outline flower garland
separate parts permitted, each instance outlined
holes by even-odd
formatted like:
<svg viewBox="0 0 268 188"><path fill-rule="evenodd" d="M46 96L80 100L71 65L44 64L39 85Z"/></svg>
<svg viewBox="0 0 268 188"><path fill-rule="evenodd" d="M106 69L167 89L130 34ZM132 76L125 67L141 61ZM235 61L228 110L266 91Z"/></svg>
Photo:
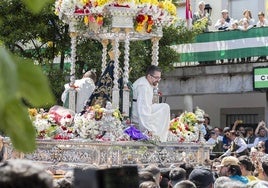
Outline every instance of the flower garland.
<svg viewBox="0 0 268 188"><path fill-rule="evenodd" d="M98 31L99 27L103 26L106 18L109 20L107 17L107 10L104 9L107 7L122 7L129 8L137 10L136 20L136 26L135 30L138 32L145 32L149 33L153 31L153 26L167 26L173 23L176 18L176 6L169 0L162 1L154 0L114 0L116 1L108 0L56 0L55 5L55 14L64 20L66 18L62 15L79 15L83 16L83 19L86 26L92 27L91 23L95 24L93 31Z"/></svg>

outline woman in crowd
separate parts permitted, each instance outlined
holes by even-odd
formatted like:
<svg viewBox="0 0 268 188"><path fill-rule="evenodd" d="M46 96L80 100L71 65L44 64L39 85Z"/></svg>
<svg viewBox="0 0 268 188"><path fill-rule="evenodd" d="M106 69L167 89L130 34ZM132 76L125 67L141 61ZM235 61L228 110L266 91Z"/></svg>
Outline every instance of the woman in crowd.
<svg viewBox="0 0 268 188"><path fill-rule="evenodd" d="M254 167L254 166L249 156L243 155L238 158L240 164L240 168L243 176L247 177L249 181L254 181L259 179L253 175Z"/></svg>
<svg viewBox="0 0 268 188"><path fill-rule="evenodd" d="M250 10L246 9L245 11L244 9L243 16L243 17L240 21L241 23L245 20L248 22L249 26L254 27L255 23L255 20L252 16L252 14Z"/></svg>

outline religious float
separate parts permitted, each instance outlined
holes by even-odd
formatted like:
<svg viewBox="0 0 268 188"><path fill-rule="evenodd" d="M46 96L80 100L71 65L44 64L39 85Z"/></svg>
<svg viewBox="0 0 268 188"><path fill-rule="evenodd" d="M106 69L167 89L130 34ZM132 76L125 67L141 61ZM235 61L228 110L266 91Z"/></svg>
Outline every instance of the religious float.
<svg viewBox="0 0 268 188"><path fill-rule="evenodd" d="M155 136L149 137L137 129L127 120L123 120L121 117L122 112L118 111L119 99L119 90L118 86L119 68L119 48L120 42L124 43L124 55L123 80L124 84L123 99L123 114L129 114L129 88L127 87L129 72L129 47L130 41L141 40L152 40L152 64L158 65L158 43L163 34L161 29L174 21L176 13L176 7L169 1L146 0L134 1L130 0L126 1L92 0L57 0L55 4L55 12L63 22L69 25L69 29L71 40L71 72L70 85L74 84L75 78L76 46L79 38L92 38L98 40L103 45L102 56L102 70L104 71L107 61L108 44L111 43L115 55L114 64L114 76L112 94L112 101L107 103L106 107L104 108L97 105L89 107L83 115L74 113L75 105L75 90L71 90L69 97L70 110L57 106L53 107L48 113L40 109L29 109L29 113L37 132L37 149L32 153L17 153L13 148L8 138L4 140L8 158L24 158L50 165L65 164L73 166L83 166L93 164L103 166L146 165L152 163L156 163L165 166L172 164L184 163L188 162L194 164L202 164L204 160L209 158L210 146L204 144L197 120L200 114L189 112L185 112L170 122L170 130L167 142L161 144Z"/></svg>

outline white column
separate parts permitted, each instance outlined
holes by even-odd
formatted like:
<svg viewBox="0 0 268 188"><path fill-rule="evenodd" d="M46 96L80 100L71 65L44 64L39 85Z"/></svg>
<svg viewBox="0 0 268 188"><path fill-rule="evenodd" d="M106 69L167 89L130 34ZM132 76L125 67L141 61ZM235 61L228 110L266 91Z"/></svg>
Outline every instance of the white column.
<svg viewBox="0 0 268 188"><path fill-rule="evenodd" d="M118 82L119 78L119 35L119 31L115 33L114 45L113 48L115 56L114 61L114 78L113 85L114 83L112 94L112 102L113 108L118 108L119 106L119 86Z"/></svg>
<svg viewBox="0 0 268 188"><path fill-rule="evenodd" d="M103 41L101 42L103 47L102 52L102 75L104 72L106 67L107 61L107 49L108 41L106 38L105 40L101 40Z"/></svg>
<svg viewBox="0 0 268 188"><path fill-rule="evenodd" d="M75 80L75 71L76 53L77 37L77 33L75 32L73 32L74 22L73 24L72 22L70 27L73 29L70 29L71 45L71 62L70 79L70 84L71 88L69 92L69 109L70 109L76 112L76 91L73 86L74 86Z"/></svg>
<svg viewBox="0 0 268 188"><path fill-rule="evenodd" d="M155 37L151 39L151 40L153 44L152 45L152 63L150 64L157 66L158 66L159 61L158 63L159 56L158 58L159 52L159 42L160 38L159 37Z"/></svg>
<svg viewBox="0 0 268 188"><path fill-rule="evenodd" d="M185 95L184 98L184 109L188 112L193 112L193 96L191 95Z"/></svg>
<svg viewBox="0 0 268 188"><path fill-rule="evenodd" d="M130 101L129 97L130 91L127 85L129 81L129 54L130 46L129 48L130 42L130 38L129 34L130 30L128 29L126 29L125 47L124 56L124 64L123 81L124 86L123 90L123 94L122 109L122 113L129 117L130 113L129 112L130 105Z"/></svg>

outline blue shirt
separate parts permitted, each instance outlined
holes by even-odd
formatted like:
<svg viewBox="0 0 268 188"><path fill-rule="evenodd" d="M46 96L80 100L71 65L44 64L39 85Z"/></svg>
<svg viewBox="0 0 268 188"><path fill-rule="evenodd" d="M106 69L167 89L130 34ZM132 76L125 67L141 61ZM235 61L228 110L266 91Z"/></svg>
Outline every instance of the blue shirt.
<svg viewBox="0 0 268 188"><path fill-rule="evenodd" d="M249 181L246 177L237 175L233 175L235 176L230 176L230 179L237 181L239 181L245 184L247 184Z"/></svg>

